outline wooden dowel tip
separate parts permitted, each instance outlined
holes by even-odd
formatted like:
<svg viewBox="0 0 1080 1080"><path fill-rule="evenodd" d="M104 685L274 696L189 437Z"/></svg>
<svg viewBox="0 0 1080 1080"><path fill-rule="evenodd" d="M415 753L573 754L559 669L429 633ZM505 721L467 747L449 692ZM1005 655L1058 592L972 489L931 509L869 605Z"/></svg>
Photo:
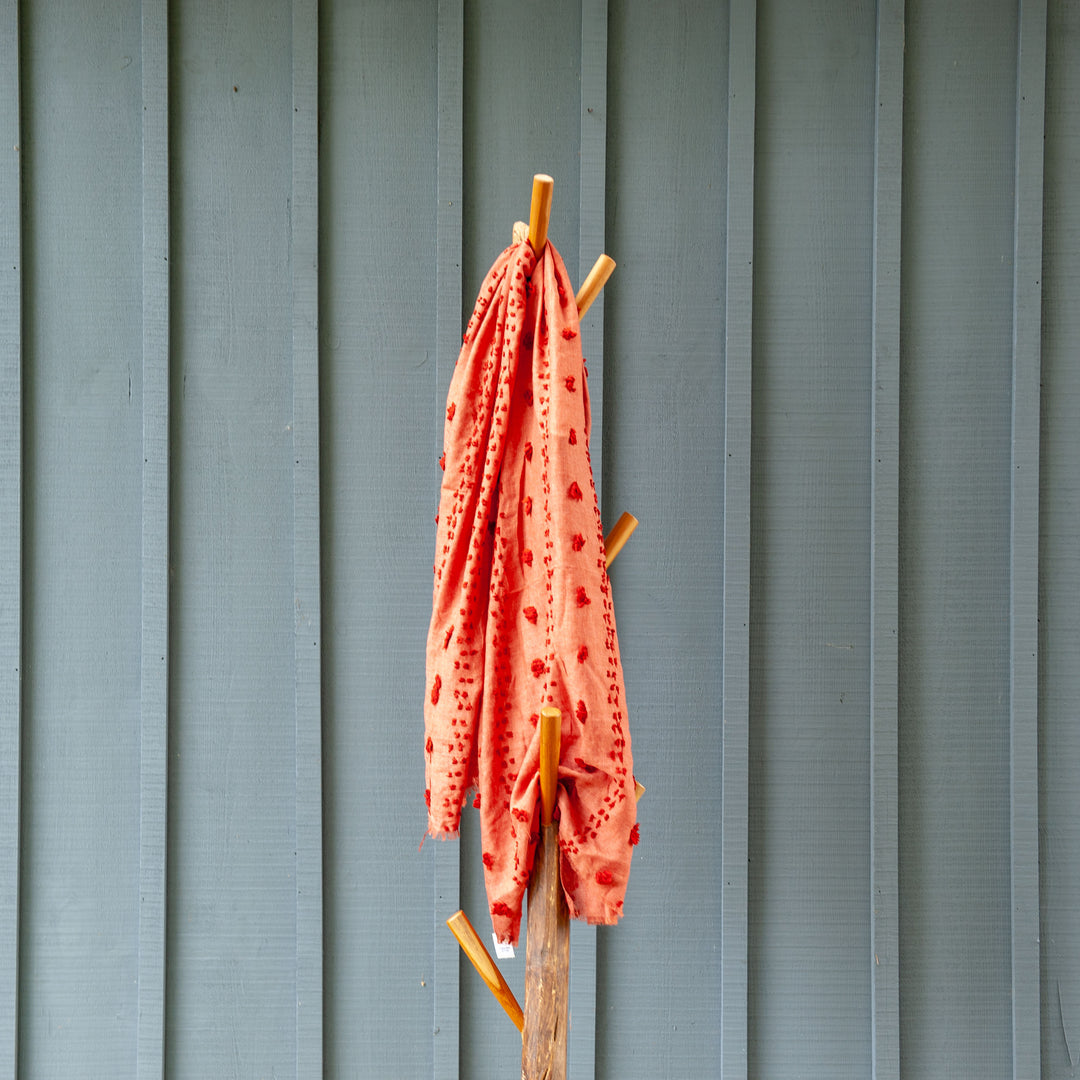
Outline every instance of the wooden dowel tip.
<svg viewBox="0 0 1080 1080"><path fill-rule="evenodd" d="M585 279L575 299L577 304L579 317L582 317L595 300L615 269L616 263L607 254L601 254Z"/></svg>

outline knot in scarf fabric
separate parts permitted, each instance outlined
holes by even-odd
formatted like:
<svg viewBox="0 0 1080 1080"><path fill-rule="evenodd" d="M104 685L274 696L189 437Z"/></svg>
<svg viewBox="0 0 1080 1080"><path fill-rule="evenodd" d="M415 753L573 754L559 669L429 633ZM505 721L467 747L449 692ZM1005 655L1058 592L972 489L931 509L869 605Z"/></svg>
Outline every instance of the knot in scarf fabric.
<svg viewBox="0 0 1080 1080"><path fill-rule="evenodd" d="M466 794L476 791L488 903L498 940L516 942L539 829L539 712L547 704L562 710L562 733L557 810L561 879L571 917L608 925L621 917L633 846L637 841L633 770L617 635L589 449L590 411L576 303L562 260L550 241L539 258L526 241L503 250L481 287L449 389L445 425L432 613L426 653L425 750L429 834L456 836Z"/></svg>

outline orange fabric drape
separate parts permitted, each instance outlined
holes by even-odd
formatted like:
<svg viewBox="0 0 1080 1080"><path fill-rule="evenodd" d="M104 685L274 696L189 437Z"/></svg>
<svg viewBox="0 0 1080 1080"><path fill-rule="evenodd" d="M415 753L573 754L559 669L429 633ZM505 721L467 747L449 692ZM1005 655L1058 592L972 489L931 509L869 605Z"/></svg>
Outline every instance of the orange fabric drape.
<svg viewBox="0 0 1080 1080"><path fill-rule="evenodd" d="M620 917L637 830L632 761L619 650L589 450L590 413L576 304L562 260L549 242L539 258L526 241L504 250L485 279L466 332L447 400L432 617L428 638L425 755L430 834L455 836L466 794L476 791L489 908L498 940L516 941L539 826L538 715L545 703L562 710L562 740L557 808L562 882L571 916L609 925Z"/></svg>

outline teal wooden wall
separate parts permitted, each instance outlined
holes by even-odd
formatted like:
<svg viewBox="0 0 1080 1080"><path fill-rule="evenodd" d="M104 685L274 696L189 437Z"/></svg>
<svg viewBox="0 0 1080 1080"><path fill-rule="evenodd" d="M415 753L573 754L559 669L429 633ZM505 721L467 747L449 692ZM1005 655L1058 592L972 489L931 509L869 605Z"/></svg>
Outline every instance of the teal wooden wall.
<svg viewBox="0 0 1080 1080"><path fill-rule="evenodd" d="M490 0L0 0L0 1079L297 1077L479 1079L518 1075L520 1040L443 925L460 905L485 927L476 821L466 818L460 844L425 843L421 702L443 406L464 319L483 274L527 210L533 172L556 177L551 236L577 282L603 249L619 267L582 328L596 415L593 450L607 523L629 508L643 523L612 572L639 778L642 837L620 926L573 929L570 1054L572 1078L1071 1078L1080 1062L1080 553L1080 5L1074 0L555 1L529 5ZM523 958L502 964L520 994Z"/></svg>

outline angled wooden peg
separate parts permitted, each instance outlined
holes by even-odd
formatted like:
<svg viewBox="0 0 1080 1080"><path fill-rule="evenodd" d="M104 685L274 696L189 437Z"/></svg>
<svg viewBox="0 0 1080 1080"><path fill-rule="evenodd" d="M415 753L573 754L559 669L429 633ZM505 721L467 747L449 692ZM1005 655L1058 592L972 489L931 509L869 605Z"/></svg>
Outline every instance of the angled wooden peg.
<svg viewBox="0 0 1080 1080"><path fill-rule="evenodd" d="M514 995L464 912L459 910L447 920L447 924L469 959L480 976L504 1009L519 1031L523 1031L524 1023L523 1012Z"/></svg>
<svg viewBox="0 0 1080 1080"><path fill-rule="evenodd" d="M596 298L616 267L615 261L605 254L601 254L587 276L576 296L579 318L584 315Z"/></svg>
<svg viewBox="0 0 1080 1080"><path fill-rule="evenodd" d="M546 243L551 209L554 182L552 177L545 174L535 174L533 180L528 239L534 251L539 257Z"/></svg>
<svg viewBox="0 0 1080 1080"><path fill-rule="evenodd" d="M625 511L605 539L605 550L606 568L610 566L640 522L635 517Z"/></svg>

